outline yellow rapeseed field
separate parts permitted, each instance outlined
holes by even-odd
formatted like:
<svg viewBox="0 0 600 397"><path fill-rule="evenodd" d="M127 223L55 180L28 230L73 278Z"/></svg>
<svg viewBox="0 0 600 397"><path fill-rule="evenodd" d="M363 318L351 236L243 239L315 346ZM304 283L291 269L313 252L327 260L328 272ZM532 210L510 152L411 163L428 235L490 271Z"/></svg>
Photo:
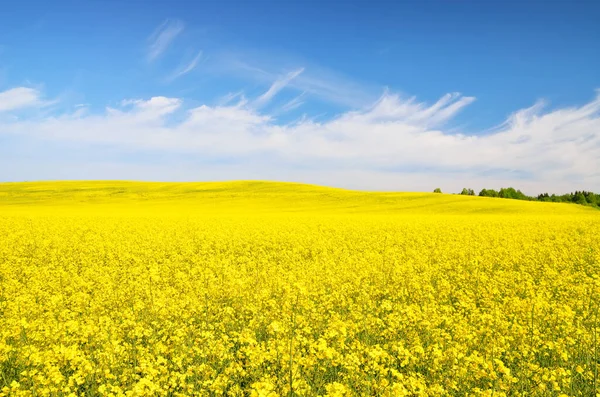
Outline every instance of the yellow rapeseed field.
<svg viewBox="0 0 600 397"><path fill-rule="evenodd" d="M366 193L295 184L256 182L204 183L47 182L0 184L0 395L22 396L223 396L600 396L600 382L600 211L582 206L424 193Z"/></svg>

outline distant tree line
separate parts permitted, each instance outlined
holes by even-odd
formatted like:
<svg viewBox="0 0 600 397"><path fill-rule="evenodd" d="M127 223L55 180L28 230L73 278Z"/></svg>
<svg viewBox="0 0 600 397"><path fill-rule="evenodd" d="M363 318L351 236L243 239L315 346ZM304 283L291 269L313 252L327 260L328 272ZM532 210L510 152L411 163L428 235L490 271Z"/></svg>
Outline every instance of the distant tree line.
<svg viewBox="0 0 600 397"><path fill-rule="evenodd" d="M559 202L572 203L600 208L600 194L587 191L578 191L561 195L542 193L537 196L527 196L519 190L509 187L507 188L502 188L497 191L493 189L482 189L478 195L482 197L492 197L532 201ZM474 189L464 188L459 195L468 195L475 196ZM434 193L442 193L440 188L435 188Z"/></svg>

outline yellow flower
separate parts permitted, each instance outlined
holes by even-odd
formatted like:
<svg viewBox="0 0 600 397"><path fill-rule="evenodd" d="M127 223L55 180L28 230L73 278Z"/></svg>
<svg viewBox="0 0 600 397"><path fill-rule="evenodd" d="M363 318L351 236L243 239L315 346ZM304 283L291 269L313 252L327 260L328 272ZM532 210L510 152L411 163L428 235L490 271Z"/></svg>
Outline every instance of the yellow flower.
<svg viewBox="0 0 600 397"><path fill-rule="evenodd" d="M570 390L581 396L595 395L586 363L593 362L595 302L600 301L600 249L600 212L583 206L418 193L366 193L297 185L250 182L197 184L155 184L112 182L64 182L0 185L0 367L5 368L5 379L0 378L0 395L58 395L155 396L251 395L256 396L299 395L464 396L542 395Z"/></svg>
<svg viewBox="0 0 600 397"><path fill-rule="evenodd" d="M327 396L337 397L341 397L350 396L351 394L350 390L344 385L340 383L336 382L335 382L328 384L325 386L327 391Z"/></svg>

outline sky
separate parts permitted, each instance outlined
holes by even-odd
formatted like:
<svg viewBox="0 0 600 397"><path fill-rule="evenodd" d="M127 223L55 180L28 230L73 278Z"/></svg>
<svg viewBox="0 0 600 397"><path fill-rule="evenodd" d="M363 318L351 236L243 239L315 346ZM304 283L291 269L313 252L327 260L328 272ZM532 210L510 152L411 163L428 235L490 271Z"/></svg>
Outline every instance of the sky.
<svg viewBox="0 0 600 397"><path fill-rule="evenodd" d="M512 186L530 194L600 189L600 1L477 1L473 0L407 1L246 1L115 1L4 1L0 15L0 181L95 179L174 181L269 180L301 182L364 190L430 191L439 186L444 192Z"/></svg>

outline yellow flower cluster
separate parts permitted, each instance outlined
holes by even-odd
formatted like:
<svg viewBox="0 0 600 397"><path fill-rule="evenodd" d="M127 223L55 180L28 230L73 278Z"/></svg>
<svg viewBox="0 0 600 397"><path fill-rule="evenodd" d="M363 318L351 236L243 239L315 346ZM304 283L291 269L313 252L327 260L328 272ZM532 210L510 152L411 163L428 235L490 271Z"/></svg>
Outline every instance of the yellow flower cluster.
<svg viewBox="0 0 600 397"><path fill-rule="evenodd" d="M115 183L0 184L0 395L7 396L340 396L600 396L600 211L580 206L429 194L383 194L351 192L300 185L259 183L201 184L133 184Z"/></svg>

